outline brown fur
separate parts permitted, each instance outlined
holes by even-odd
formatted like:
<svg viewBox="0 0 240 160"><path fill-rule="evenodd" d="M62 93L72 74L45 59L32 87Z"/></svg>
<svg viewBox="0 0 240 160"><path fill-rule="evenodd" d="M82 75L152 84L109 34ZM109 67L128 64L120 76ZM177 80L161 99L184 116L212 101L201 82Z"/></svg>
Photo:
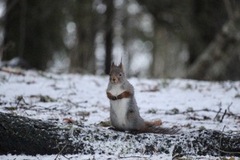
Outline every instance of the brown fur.
<svg viewBox="0 0 240 160"><path fill-rule="evenodd" d="M145 122L145 126L147 127L160 126L162 125L162 121L161 120L157 120L155 121L149 122Z"/></svg>
<svg viewBox="0 0 240 160"><path fill-rule="evenodd" d="M129 91L125 91L123 92L117 96L117 99L128 98L130 98L131 94L132 95Z"/></svg>
<svg viewBox="0 0 240 160"><path fill-rule="evenodd" d="M111 100L117 100L125 98L130 98L131 94L132 95L129 91L125 91L123 92L117 96L113 96L110 92L107 92L107 97Z"/></svg>
<svg viewBox="0 0 240 160"><path fill-rule="evenodd" d="M117 100L117 97L112 95L110 92L107 92L107 97L111 100Z"/></svg>
<svg viewBox="0 0 240 160"><path fill-rule="evenodd" d="M168 134L174 134L178 133L180 129L178 128L165 128L161 127L162 123L162 121L160 120L155 120L157 121L148 122L144 122L145 126L144 124L144 127L137 131L136 133L153 133Z"/></svg>

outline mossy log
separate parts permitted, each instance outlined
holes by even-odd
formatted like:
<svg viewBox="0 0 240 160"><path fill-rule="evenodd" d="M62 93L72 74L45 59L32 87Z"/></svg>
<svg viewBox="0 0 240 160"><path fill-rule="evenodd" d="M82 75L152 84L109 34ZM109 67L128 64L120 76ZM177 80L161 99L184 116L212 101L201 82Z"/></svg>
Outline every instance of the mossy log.
<svg viewBox="0 0 240 160"><path fill-rule="evenodd" d="M188 155L201 155L224 156L240 156L240 132L223 132L211 130L201 130L181 133L173 135L166 135L146 133L142 134L132 134L124 132L120 132L101 127L93 126L79 126L71 124L66 125L62 124L32 119L11 114L0 113L0 154L24 154L28 155L45 154L103 154L118 155L135 154L148 155L165 153L166 154L172 154L172 157Z"/></svg>

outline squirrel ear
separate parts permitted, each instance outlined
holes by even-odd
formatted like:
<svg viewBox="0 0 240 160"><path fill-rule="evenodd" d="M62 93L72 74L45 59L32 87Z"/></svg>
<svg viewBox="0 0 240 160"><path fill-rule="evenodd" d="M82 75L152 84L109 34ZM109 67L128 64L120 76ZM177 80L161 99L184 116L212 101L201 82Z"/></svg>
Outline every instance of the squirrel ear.
<svg viewBox="0 0 240 160"><path fill-rule="evenodd" d="M122 60L118 66L119 67L123 70L123 67Z"/></svg>
<svg viewBox="0 0 240 160"><path fill-rule="evenodd" d="M121 60L119 65L117 66L122 68L123 67L122 62L122 56L121 59Z"/></svg>
<svg viewBox="0 0 240 160"><path fill-rule="evenodd" d="M111 67L115 66L114 62L112 62L111 65Z"/></svg>

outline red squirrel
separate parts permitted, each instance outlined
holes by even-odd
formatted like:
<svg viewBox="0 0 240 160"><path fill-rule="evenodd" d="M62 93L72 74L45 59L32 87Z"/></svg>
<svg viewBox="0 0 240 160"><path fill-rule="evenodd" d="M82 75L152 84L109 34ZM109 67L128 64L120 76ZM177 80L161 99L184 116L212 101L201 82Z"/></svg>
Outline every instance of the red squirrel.
<svg viewBox="0 0 240 160"><path fill-rule="evenodd" d="M150 133L169 134L173 134L178 132L178 130L176 129L159 127L163 124L161 120L150 122L144 121L144 119L140 116L138 107L135 99L134 92L134 88L128 81L124 72L122 62L118 65L115 65L113 62L111 65L110 74L108 86L106 92L107 96L110 101L110 117L111 125L117 130L124 131L128 131L138 133Z"/></svg>

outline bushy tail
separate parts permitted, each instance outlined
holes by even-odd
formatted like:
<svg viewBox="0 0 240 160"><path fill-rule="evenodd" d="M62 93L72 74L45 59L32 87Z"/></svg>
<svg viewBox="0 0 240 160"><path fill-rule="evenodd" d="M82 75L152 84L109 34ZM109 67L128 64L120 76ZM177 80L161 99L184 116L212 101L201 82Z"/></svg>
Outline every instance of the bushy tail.
<svg viewBox="0 0 240 160"><path fill-rule="evenodd" d="M180 130L180 129L175 127L171 128L166 128L158 126L150 126L152 127L148 127L143 130L143 133L150 133L165 134L177 134Z"/></svg>
<svg viewBox="0 0 240 160"><path fill-rule="evenodd" d="M168 128L161 127L162 123L162 121L160 120L156 121L150 122L145 122L145 127L140 131L143 133L151 133L166 134L177 134L180 130L180 129L176 127Z"/></svg>

